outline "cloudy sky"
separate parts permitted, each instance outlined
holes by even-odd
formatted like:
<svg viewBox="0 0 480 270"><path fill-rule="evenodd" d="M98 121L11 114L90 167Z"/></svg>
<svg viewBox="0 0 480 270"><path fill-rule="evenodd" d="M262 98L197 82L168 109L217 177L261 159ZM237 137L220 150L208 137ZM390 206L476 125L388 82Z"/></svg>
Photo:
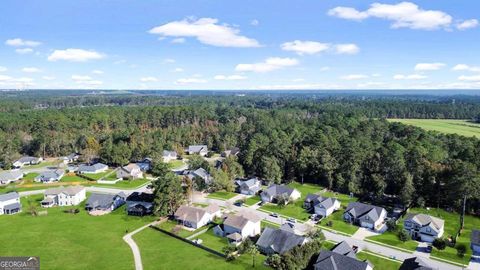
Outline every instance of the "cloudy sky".
<svg viewBox="0 0 480 270"><path fill-rule="evenodd" d="M447 89L480 89L480 1L474 0L404 2L386 0L380 1L283 0L195 1L177 0L173 1L127 0L109 1L21 0L1 0L0 8L0 88L71 89L97 88L102 89L357 89Z"/></svg>

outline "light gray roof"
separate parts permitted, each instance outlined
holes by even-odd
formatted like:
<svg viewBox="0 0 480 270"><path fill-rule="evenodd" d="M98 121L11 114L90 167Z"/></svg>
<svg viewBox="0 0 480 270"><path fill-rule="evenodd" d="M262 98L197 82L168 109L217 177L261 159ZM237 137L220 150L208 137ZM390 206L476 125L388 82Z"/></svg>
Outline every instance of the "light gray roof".
<svg viewBox="0 0 480 270"><path fill-rule="evenodd" d="M4 210L10 210L17 209L21 208L21 204L17 202L14 202L16 203L6 205L4 206Z"/></svg>
<svg viewBox="0 0 480 270"><path fill-rule="evenodd" d="M342 255L342 254L327 250L322 250L319 255L314 266L314 270L365 270L369 265L367 262L358 260L354 258L347 256Z"/></svg>
<svg viewBox="0 0 480 270"><path fill-rule="evenodd" d="M422 259L418 257L414 257L406 259L405 259L399 269L400 270L433 270L433 268L429 267L427 263Z"/></svg>
<svg viewBox="0 0 480 270"><path fill-rule="evenodd" d="M195 175L203 178L207 177L210 177L210 175L205 169L201 168L200 168L196 170L192 173L195 174Z"/></svg>
<svg viewBox="0 0 480 270"><path fill-rule="evenodd" d="M378 219L383 211L385 211L385 209L381 207L376 206L362 203L358 202L351 202L347 207L346 212L350 213L354 218L359 218L365 215L368 215L370 219L374 221Z"/></svg>
<svg viewBox="0 0 480 270"><path fill-rule="evenodd" d="M26 163L35 162L39 160L39 158L35 157L28 156L24 156L17 160L18 162L22 163Z"/></svg>
<svg viewBox="0 0 480 270"><path fill-rule="evenodd" d="M235 241L236 241L242 240L242 235L240 235L240 234L236 232L228 235L227 234L227 238L231 239Z"/></svg>
<svg viewBox="0 0 480 270"><path fill-rule="evenodd" d="M79 171L96 171L102 169L109 166L106 165L101 163L95 163L97 164L89 165L80 165L79 167Z"/></svg>
<svg viewBox="0 0 480 270"><path fill-rule="evenodd" d="M269 248L273 249L276 253L283 254L295 247L303 244L306 239L306 237L294 234L294 233L279 229L274 229L267 226L262 233L256 244L261 247L265 248Z"/></svg>
<svg viewBox="0 0 480 270"><path fill-rule="evenodd" d="M313 206L321 205L323 208L328 209L334 205L337 200L338 199L328 197L324 197L319 195L311 194L309 194L305 200L305 202L308 202L313 203Z"/></svg>
<svg viewBox="0 0 480 270"><path fill-rule="evenodd" d="M331 250L332 251L340 254L346 256L353 257L351 258L356 258L355 253L348 243L346 241L342 241L334 246Z"/></svg>
<svg viewBox="0 0 480 270"><path fill-rule="evenodd" d="M203 150L208 151L208 149L207 145L190 145L188 148L188 152L191 153L189 152L197 153L201 152Z"/></svg>
<svg viewBox="0 0 480 270"><path fill-rule="evenodd" d="M59 179L63 176L65 172L62 170L57 170L53 171L46 171L42 173L36 177L34 178L37 179Z"/></svg>
<svg viewBox="0 0 480 270"><path fill-rule="evenodd" d="M172 151L164 150L162 154L163 157L175 157L177 156L177 152L176 151Z"/></svg>
<svg viewBox="0 0 480 270"><path fill-rule="evenodd" d="M10 193L0 194L0 201L2 201L2 202L14 199L18 199L19 198L19 194L16 192L8 192Z"/></svg>
<svg viewBox="0 0 480 270"><path fill-rule="evenodd" d="M0 173L0 181L9 181L16 180L22 177L23 175L24 174L20 171L15 171L15 170L13 171L5 171Z"/></svg>
<svg viewBox="0 0 480 270"><path fill-rule="evenodd" d="M440 230L444 227L444 220L428 215L424 214L423 214L408 214L406 218L405 217L405 221L412 221L422 226L423 227L427 226L432 225L431 227L436 231L438 232Z"/></svg>
<svg viewBox="0 0 480 270"><path fill-rule="evenodd" d="M271 196L273 197L284 194L288 196L289 196L293 193L294 189L289 187L285 185L280 185L274 184L270 186L263 192L265 192Z"/></svg>
<svg viewBox="0 0 480 270"><path fill-rule="evenodd" d="M262 219L253 213L245 211L237 214L232 214L227 217L224 221L224 225L225 225L241 230L249 223L247 222L251 222L255 223L260 221Z"/></svg>
<svg viewBox="0 0 480 270"><path fill-rule="evenodd" d="M94 208L99 208L97 207L105 208L109 208L114 201L117 196L121 197L125 200L126 196L123 192L119 192L121 193L115 194L114 194L92 193L90 197L88 199L85 206L87 207Z"/></svg>
<svg viewBox="0 0 480 270"><path fill-rule="evenodd" d="M125 166L121 167L121 169L128 173L130 173L134 170L140 170L140 166L138 166L138 165L134 163L131 163Z"/></svg>
<svg viewBox="0 0 480 270"><path fill-rule="evenodd" d="M62 187L48 189L45 191L45 195L57 195L61 193L64 193L70 196L73 196L85 189L83 186L70 186L66 187L60 186Z"/></svg>
<svg viewBox="0 0 480 270"><path fill-rule="evenodd" d="M180 206L177 210L174 215L177 219L185 221L192 222L196 223L200 221L207 212L205 209L197 207L189 206Z"/></svg>

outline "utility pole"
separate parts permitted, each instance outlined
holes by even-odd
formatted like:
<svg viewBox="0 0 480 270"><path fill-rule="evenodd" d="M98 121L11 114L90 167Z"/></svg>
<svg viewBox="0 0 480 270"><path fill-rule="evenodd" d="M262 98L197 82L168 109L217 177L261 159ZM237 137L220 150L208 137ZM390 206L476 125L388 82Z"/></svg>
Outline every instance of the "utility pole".
<svg viewBox="0 0 480 270"><path fill-rule="evenodd" d="M465 229L464 228L464 219L466 208L466 201L467 197L468 196L464 195L463 202L463 206L461 218L461 230Z"/></svg>

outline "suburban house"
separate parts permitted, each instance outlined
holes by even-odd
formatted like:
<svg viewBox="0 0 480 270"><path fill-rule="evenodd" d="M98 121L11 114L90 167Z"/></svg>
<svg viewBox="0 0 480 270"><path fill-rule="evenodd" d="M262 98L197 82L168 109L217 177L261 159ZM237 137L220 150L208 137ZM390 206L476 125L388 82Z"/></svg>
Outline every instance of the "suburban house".
<svg viewBox="0 0 480 270"><path fill-rule="evenodd" d="M126 196L123 192L119 192L121 193L115 194L92 193L88 199L85 205L85 210L90 211L88 212L94 211L98 211L109 212L113 211L124 204L125 204Z"/></svg>
<svg viewBox="0 0 480 270"><path fill-rule="evenodd" d="M245 238L249 237L253 237L261 233L261 218L255 214L250 212L244 212L228 215L224 220L223 224L216 226L213 230L216 235L228 238L230 242L237 245L241 243Z"/></svg>
<svg viewBox="0 0 480 270"><path fill-rule="evenodd" d="M204 180L204 181L207 185L211 183L213 179L211 175L204 169L202 168L200 168L196 170L192 172L192 171L189 172L187 176L192 180L193 180L197 177L198 177Z"/></svg>
<svg viewBox="0 0 480 270"><path fill-rule="evenodd" d="M164 150L162 154L163 162L167 163L171 161L172 160L176 160L178 156L176 151L172 151Z"/></svg>
<svg viewBox="0 0 480 270"><path fill-rule="evenodd" d="M0 215L7 214L7 215L14 214L20 212L21 212L22 207L20 201L20 197L18 193L16 192L8 192L10 193L0 194Z"/></svg>
<svg viewBox="0 0 480 270"><path fill-rule="evenodd" d="M301 193L297 190L293 188L291 188L285 185L281 185L273 184L263 191L260 195L263 202L270 202L275 203L278 199L278 198L282 196L283 197L289 201L294 201L300 198L301 197Z"/></svg>
<svg viewBox="0 0 480 270"><path fill-rule="evenodd" d="M424 260L419 257L413 257L404 260L399 269L400 270L432 270L435 268L431 268Z"/></svg>
<svg viewBox="0 0 480 270"><path fill-rule="evenodd" d="M44 194L44 199L41 203L41 207L65 206L70 206L77 205L84 201L86 197L86 189L82 186L70 186L66 187L60 186L62 187L47 189Z"/></svg>
<svg viewBox="0 0 480 270"><path fill-rule="evenodd" d="M325 197L319 195L313 194L308 194L304 202L304 208L311 211L312 212L323 217L327 217L335 211L339 210L341 206L340 201L335 198Z"/></svg>
<svg viewBox="0 0 480 270"><path fill-rule="evenodd" d="M480 253L480 230L472 230L471 237L471 249L472 249L474 253Z"/></svg>
<svg viewBox="0 0 480 270"><path fill-rule="evenodd" d="M240 151L240 148L236 147L233 147L233 148L223 151L221 154L222 157L228 157L232 155L233 156L237 156Z"/></svg>
<svg viewBox="0 0 480 270"><path fill-rule="evenodd" d="M20 168L26 165L33 165L41 163L42 160L44 160L40 157L37 158L37 157L24 156L14 162L13 163L13 167L18 168Z"/></svg>
<svg viewBox="0 0 480 270"><path fill-rule="evenodd" d="M288 222L284 222L280 227L280 229L293 233L297 235L305 235L305 231L297 229L296 223Z"/></svg>
<svg viewBox="0 0 480 270"><path fill-rule="evenodd" d="M141 169L137 164L131 163L127 165L122 167L117 170L116 175L118 179L134 179L143 178L143 173Z"/></svg>
<svg viewBox="0 0 480 270"><path fill-rule="evenodd" d="M211 204L203 209L202 207L186 206L187 205L180 206L174 214L174 219L182 223L183 226L190 228L196 229L206 225L221 215L221 211L219 207L215 204Z"/></svg>
<svg viewBox="0 0 480 270"><path fill-rule="evenodd" d="M270 227L266 227L262 233L256 244L258 248L263 254L270 255L276 253L283 254L289 251L293 248L297 246L301 246L309 241L309 238L285 230L279 229L275 229Z"/></svg>
<svg viewBox="0 0 480 270"><path fill-rule="evenodd" d="M197 155L203 156L207 155L208 151L208 149L207 145L190 145L187 150L188 154L190 155L195 154L199 154Z"/></svg>
<svg viewBox="0 0 480 270"><path fill-rule="evenodd" d="M346 211L345 211L343 216L346 221L366 228L375 229L379 228L381 224L383 224L384 220L387 216L387 212L384 208L372 205L356 202L351 202L347 207Z"/></svg>
<svg viewBox="0 0 480 270"><path fill-rule="evenodd" d="M154 194L147 193L133 192L133 193L129 195L126 199L126 210L128 215L139 216L151 215L153 212L153 202L155 197Z"/></svg>
<svg viewBox="0 0 480 270"><path fill-rule="evenodd" d="M65 171L63 170L55 170L53 171L46 171L35 177L34 180L35 182L50 183L60 181L63 176L65 175Z"/></svg>
<svg viewBox="0 0 480 270"><path fill-rule="evenodd" d="M143 172L146 172L151 170L152 166L152 159L147 157L148 158L145 158L141 161L136 163L140 168Z"/></svg>
<svg viewBox="0 0 480 270"><path fill-rule="evenodd" d="M61 156L61 161L62 160L64 164L74 163L74 162L78 161L79 157L79 154L75 153L72 153L66 156L62 157Z"/></svg>
<svg viewBox="0 0 480 270"><path fill-rule="evenodd" d="M372 270L373 266L366 260L362 261L357 259L354 251L344 240L336 245L330 250L321 250L314 265L314 269L317 270Z"/></svg>
<svg viewBox="0 0 480 270"><path fill-rule="evenodd" d="M94 174L98 173L105 172L108 170L108 166L104 164L100 163L95 163L97 164L89 165L80 165L78 169L78 172L82 174Z"/></svg>
<svg viewBox="0 0 480 270"><path fill-rule="evenodd" d="M236 187L236 191L241 194L248 195L254 195L258 193L261 189L261 181L256 178L250 178L252 179L244 180L237 180L235 181Z"/></svg>
<svg viewBox="0 0 480 270"><path fill-rule="evenodd" d="M11 170L13 171L8 171L0 172L0 184L5 185L3 184L8 184L12 182L18 181L18 180L22 179L23 175L23 174L21 171L17 170Z"/></svg>
<svg viewBox="0 0 480 270"><path fill-rule="evenodd" d="M424 214L408 214L404 221L404 230L406 230L414 240L417 240L425 242L433 242L435 238L438 238L442 236L444 232L444 220Z"/></svg>

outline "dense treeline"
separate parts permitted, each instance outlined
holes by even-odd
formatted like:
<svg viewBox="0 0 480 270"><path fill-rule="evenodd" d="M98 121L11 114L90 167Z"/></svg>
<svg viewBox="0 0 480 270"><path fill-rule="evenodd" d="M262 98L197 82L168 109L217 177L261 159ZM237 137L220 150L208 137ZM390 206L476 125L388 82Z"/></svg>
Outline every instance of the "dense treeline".
<svg viewBox="0 0 480 270"><path fill-rule="evenodd" d="M352 192L366 199L376 200L384 194L396 195L401 202L408 204L439 206L459 208L464 195L468 197L468 210L472 212L479 210L480 186L480 140L452 135L433 134L417 128L389 122L380 118L387 116L398 117L401 112L406 117L425 115L441 117L456 117L469 113L463 108L457 108L457 104L445 104L415 101L370 100L340 100L318 101L295 99L290 102L283 99L253 98L256 102L247 104L232 97L199 97L195 100L187 97L179 100L177 106L98 106L55 109L29 109L0 112L0 162L7 164L22 154L45 156L60 156L74 151L81 152L87 161L97 157L104 162L115 165L120 165L149 156L158 155L164 149L173 149L182 154L183 148L193 143L206 143L214 152L235 146L240 147L239 161L247 175L256 175L275 182L303 181L317 183L342 192ZM470 104L470 111L479 111L479 105ZM422 106L433 110L421 111Z"/></svg>

